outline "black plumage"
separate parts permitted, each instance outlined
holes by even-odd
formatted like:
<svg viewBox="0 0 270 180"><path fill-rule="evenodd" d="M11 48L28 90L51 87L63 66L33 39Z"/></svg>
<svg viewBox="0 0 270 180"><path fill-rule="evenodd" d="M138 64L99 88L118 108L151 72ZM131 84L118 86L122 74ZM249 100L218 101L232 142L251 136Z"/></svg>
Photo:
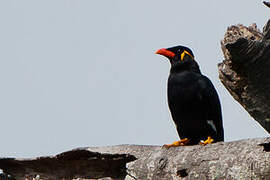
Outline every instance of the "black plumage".
<svg viewBox="0 0 270 180"><path fill-rule="evenodd" d="M198 64L194 59L194 56L192 52L189 48L182 46L177 46L170 48L158 50L156 53L166 56L170 61L171 65L170 74L168 80L168 87L167 92L169 108L179 136L181 140L172 144L166 146L190 145L197 144L201 141L211 138L215 142L224 141L224 134L222 122L222 116L220 103L218 95L211 81L205 76L201 74ZM204 143L208 144L209 142Z"/></svg>

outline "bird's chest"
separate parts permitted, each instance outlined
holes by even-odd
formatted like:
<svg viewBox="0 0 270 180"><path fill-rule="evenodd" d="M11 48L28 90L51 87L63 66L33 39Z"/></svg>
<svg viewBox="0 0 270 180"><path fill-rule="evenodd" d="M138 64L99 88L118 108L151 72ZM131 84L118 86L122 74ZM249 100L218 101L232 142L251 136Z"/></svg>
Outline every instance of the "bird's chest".
<svg viewBox="0 0 270 180"><path fill-rule="evenodd" d="M168 80L168 98L169 106L177 107L181 106L183 109L183 107L194 106L200 102L201 96L201 88L198 83L198 77L196 74L192 73L179 73L181 74L170 75L169 79Z"/></svg>

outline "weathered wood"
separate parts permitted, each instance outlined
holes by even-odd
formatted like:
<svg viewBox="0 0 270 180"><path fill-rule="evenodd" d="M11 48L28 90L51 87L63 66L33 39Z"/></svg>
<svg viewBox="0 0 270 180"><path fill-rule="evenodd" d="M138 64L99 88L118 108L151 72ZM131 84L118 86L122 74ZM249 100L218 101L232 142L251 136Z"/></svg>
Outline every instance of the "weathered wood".
<svg viewBox="0 0 270 180"><path fill-rule="evenodd" d="M50 180L57 180L63 179L67 180L79 177L91 178L99 178L106 177L119 178L123 179L126 175L126 163L127 163L136 159L134 156L126 154L110 154L94 152L87 150L87 148L81 148L59 154L59 155L48 157L40 157L33 159L24 159L4 158L0 159L0 168L4 171L5 178L8 178L5 174L9 174L17 180L35 179Z"/></svg>
<svg viewBox="0 0 270 180"><path fill-rule="evenodd" d="M228 28L223 40L221 42L222 49L225 59L223 62L218 65L220 79L224 85L234 98L246 109L248 113L266 129L266 131L270 132L270 19L265 26L262 33L257 28L255 24L248 27L241 25L232 26Z"/></svg>
<svg viewBox="0 0 270 180"><path fill-rule="evenodd" d="M26 179L47 180L63 179L67 180L79 178L84 179L93 179L97 178L108 179L130 180L139 179L153 179L157 180L164 179L196 179L200 180L209 179L270 179L270 138L262 138L260 139L250 139L232 142L221 142L204 146L198 145L173 148L168 149L157 146L124 145L104 147L92 147L74 150L55 156L32 159L0 159L0 167L5 173L10 174L18 180Z"/></svg>
<svg viewBox="0 0 270 180"><path fill-rule="evenodd" d="M270 8L270 2L263 1L263 2L266 6Z"/></svg>

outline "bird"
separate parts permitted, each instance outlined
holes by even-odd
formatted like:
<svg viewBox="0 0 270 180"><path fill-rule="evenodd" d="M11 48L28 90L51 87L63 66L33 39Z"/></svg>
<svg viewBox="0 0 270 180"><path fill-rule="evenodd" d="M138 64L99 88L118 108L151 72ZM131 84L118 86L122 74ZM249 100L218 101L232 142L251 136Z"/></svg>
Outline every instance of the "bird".
<svg viewBox="0 0 270 180"><path fill-rule="evenodd" d="M171 144L165 144L164 147L168 148L173 147L199 144L204 145L210 144L221 141L224 141L224 132L223 127L221 106L218 94L214 86L208 77L204 76L201 72L198 64L195 60L194 55L191 49L184 46L180 45L174 47L158 49L155 53L167 57L170 62L171 66L167 84L167 97L169 109L177 130L180 140L176 141Z"/></svg>

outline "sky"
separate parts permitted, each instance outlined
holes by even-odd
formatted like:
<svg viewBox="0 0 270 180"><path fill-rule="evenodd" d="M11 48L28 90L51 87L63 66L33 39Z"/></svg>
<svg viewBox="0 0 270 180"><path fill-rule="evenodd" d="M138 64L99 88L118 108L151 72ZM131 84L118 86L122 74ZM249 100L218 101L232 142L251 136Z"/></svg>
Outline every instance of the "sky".
<svg viewBox="0 0 270 180"><path fill-rule="evenodd" d="M202 73L211 79L217 90L222 104L225 141L232 141L249 138L265 137L269 135L232 97L219 81L217 65L224 60L220 44L228 26L240 23L246 25L254 23L261 29L268 19L270 13L270 9L264 6L261 1L237 1L233 0L221 1L210 0L204 1L191 0L187 1L172 0L168 1L155 0L116 0L112 1L98 0L48 0L44 1L30 0L0 1L0 123L1 127L0 134L0 157L29 157L53 155L79 147L116 145L123 144L162 145L179 139L168 109L166 93L167 89L167 81L170 65L166 58L154 54L157 49L180 45L185 45L192 49L196 60L200 65Z"/></svg>

